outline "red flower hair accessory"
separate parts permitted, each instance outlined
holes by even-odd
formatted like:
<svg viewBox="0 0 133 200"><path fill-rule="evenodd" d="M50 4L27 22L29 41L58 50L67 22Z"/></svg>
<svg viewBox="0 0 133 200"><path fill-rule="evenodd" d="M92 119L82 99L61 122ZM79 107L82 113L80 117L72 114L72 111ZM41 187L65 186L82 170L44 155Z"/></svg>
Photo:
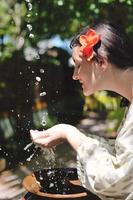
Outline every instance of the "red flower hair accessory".
<svg viewBox="0 0 133 200"><path fill-rule="evenodd" d="M80 49L83 53L83 54L87 59L89 61L93 58L94 54L94 52L93 48L100 40L100 35L99 35L94 31L96 30L90 29L89 29L85 35L81 35L79 38L79 41L81 45Z"/></svg>

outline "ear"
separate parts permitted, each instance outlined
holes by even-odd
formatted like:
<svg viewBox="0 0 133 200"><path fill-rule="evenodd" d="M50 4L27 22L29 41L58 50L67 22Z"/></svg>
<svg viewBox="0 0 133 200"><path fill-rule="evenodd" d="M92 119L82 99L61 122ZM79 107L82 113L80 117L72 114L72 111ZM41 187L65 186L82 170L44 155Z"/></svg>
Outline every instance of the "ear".
<svg viewBox="0 0 133 200"><path fill-rule="evenodd" d="M102 71L106 71L108 67L108 62L107 58L100 58L98 61L99 67L100 67Z"/></svg>

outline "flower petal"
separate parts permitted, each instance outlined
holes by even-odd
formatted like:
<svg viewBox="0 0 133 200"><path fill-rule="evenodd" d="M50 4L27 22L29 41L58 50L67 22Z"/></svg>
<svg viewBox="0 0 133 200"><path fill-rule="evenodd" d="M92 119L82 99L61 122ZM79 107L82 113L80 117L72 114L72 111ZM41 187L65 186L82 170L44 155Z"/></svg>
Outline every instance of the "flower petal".
<svg viewBox="0 0 133 200"><path fill-rule="evenodd" d="M84 53L83 54L87 59L89 61L93 58L94 54L94 52L93 48L100 40L100 35L99 35L94 31L96 30L90 29L89 29L85 35L81 35L79 39L80 45L81 43L80 51Z"/></svg>
<svg viewBox="0 0 133 200"><path fill-rule="evenodd" d="M83 50L83 55L87 57L89 57L93 52L93 48L88 46L88 44Z"/></svg>
<svg viewBox="0 0 133 200"><path fill-rule="evenodd" d="M88 44L91 46L95 46L93 45L97 44L100 39L100 36L98 35L96 35L88 39Z"/></svg>
<svg viewBox="0 0 133 200"><path fill-rule="evenodd" d="M86 46L88 42L87 39L86 35L81 35L79 39L79 41L82 46Z"/></svg>
<svg viewBox="0 0 133 200"><path fill-rule="evenodd" d="M94 50L91 55L88 57L87 56L87 61L89 61L93 58L94 54Z"/></svg>
<svg viewBox="0 0 133 200"><path fill-rule="evenodd" d="M93 35L97 35L96 34L95 30L91 29L89 29L86 34L87 38L89 36L90 37L95 36Z"/></svg>

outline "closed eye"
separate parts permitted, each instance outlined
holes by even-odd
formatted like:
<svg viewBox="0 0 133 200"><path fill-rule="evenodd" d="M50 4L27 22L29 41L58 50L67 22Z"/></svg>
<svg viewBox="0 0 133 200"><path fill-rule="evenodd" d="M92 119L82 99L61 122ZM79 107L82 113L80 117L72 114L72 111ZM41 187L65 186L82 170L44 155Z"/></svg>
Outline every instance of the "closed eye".
<svg viewBox="0 0 133 200"><path fill-rule="evenodd" d="M80 67L80 64L75 64L75 67L78 68Z"/></svg>
<svg viewBox="0 0 133 200"><path fill-rule="evenodd" d="M80 64L76 62L76 61L72 56L73 63L74 61L74 66L75 68L79 68L80 66Z"/></svg>

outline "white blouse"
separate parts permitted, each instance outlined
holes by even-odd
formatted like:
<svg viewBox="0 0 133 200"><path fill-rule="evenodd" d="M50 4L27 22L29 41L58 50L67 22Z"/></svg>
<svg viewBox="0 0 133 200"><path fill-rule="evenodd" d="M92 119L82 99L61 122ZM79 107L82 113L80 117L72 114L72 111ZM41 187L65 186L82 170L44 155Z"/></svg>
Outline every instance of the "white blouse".
<svg viewBox="0 0 133 200"><path fill-rule="evenodd" d="M130 106L124 121L119 129L117 138L113 141L113 140L106 139L95 136L86 137L86 140L82 141L77 151L77 163L78 175L82 185L103 200L133 200L133 101Z"/></svg>

